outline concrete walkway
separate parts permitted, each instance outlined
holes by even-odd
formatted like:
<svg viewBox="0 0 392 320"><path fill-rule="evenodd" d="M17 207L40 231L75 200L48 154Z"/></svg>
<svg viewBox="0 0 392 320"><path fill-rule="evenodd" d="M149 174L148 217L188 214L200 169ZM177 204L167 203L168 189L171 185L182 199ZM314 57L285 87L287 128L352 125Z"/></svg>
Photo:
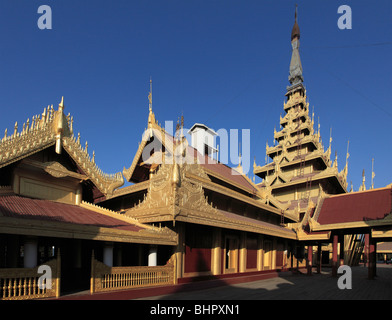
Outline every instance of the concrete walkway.
<svg viewBox="0 0 392 320"><path fill-rule="evenodd" d="M352 272L352 289L341 290L338 286L338 278L332 277L331 272L324 272L310 276L303 274L299 274L283 273L281 276L269 279L230 285L188 292L183 292L179 291L168 295L164 295L145 298L142 300L370 300L374 299L381 300L392 300L392 265L377 264L377 277L373 280L367 280L368 269L362 266L355 267L351 268Z"/></svg>

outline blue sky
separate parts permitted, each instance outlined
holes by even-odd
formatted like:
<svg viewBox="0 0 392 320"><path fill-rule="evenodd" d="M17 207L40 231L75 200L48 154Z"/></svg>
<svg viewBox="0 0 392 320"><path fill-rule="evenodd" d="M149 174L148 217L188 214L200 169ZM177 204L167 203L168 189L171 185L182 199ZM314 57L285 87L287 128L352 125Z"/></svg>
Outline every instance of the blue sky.
<svg viewBox="0 0 392 320"><path fill-rule="evenodd" d="M65 96L65 112L74 116L74 130L81 133L82 143L88 141L90 153L95 150L97 163L107 173L117 172L130 165L147 124L149 79L153 78L153 108L159 122L174 121L183 113L186 127L190 128L195 122L204 123L214 129L251 129L251 160L262 166L265 162L265 144L273 145L273 128L279 126L279 117L283 112L284 95L286 91L291 53L290 36L294 20L294 3L298 3L298 20L301 32L300 51L310 108L314 107L315 118L320 119L323 141L327 148L331 126L333 135L332 153L338 152L340 171L344 167L347 143L350 139L348 182L352 181L356 191L360 186L365 168L367 188L371 182L371 161L375 159L375 187L383 187L392 182L391 147L392 110L390 100L392 73L392 4L389 0L367 1L316 1L182 0L111 0L80 1L68 0L3 0L0 4L0 128L12 131L15 121L22 123L34 115L42 113L44 107L52 104L57 108L61 96ZM340 30L337 25L339 5L348 4L352 10L352 30ZM40 5L49 5L52 10L52 30L40 30L36 24L40 16L37 12Z"/></svg>

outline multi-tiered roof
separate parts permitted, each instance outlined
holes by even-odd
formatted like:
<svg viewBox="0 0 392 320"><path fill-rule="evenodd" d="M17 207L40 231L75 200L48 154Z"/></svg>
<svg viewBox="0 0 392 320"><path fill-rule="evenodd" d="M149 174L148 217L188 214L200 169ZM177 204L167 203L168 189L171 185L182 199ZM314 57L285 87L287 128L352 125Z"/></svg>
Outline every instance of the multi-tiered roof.
<svg viewBox="0 0 392 320"><path fill-rule="evenodd" d="M306 212L310 204L316 204L319 198L323 193L330 194L345 193L347 186L347 161L344 169L339 173L336 155L334 161L330 161L332 139L330 138L329 146L325 151L320 134L320 124L316 132L314 128L314 112L310 117L309 104L303 82L302 66L299 53L299 44L300 34L296 12L294 25L291 36L292 54L290 65L289 80L290 84L287 88L286 99L284 106L285 115L280 118L280 131L274 130L274 146L266 145L266 159L270 158L273 162L260 166L254 165L254 174L263 179L259 186L264 188L270 196L278 200L289 213L301 215Z"/></svg>

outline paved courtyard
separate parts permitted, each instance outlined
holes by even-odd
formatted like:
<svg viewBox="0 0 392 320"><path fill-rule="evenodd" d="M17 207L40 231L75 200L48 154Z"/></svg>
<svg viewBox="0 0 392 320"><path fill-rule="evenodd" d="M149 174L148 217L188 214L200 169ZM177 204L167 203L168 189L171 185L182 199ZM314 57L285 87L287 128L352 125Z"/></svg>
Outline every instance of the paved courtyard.
<svg viewBox="0 0 392 320"><path fill-rule="evenodd" d="M167 286L152 288L127 290L90 295L88 291L64 296L58 300L146 300L157 302L167 300L190 300L194 301L223 300L240 300L244 301L267 300L392 300L392 265L377 264L377 275L374 280L368 280L368 269L362 266L352 267L352 289L339 289L338 282L339 277L332 277L330 268L323 270L321 274L314 273L310 276L303 274L294 274L290 272L279 273L279 276L261 280L244 282L238 278L229 284L227 280L216 280L197 282L187 285Z"/></svg>
<svg viewBox="0 0 392 320"><path fill-rule="evenodd" d="M251 282L235 284L202 290L183 292L180 290L173 294L142 298L145 300L253 300L276 300L280 299L301 300L355 300L392 299L392 265L377 264L377 277L373 280L367 280L368 269L362 266L352 267L352 289L341 290L338 286L338 278L331 277L331 272L324 271L320 274L313 274L311 277L304 274L296 274L286 273L279 277Z"/></svg>

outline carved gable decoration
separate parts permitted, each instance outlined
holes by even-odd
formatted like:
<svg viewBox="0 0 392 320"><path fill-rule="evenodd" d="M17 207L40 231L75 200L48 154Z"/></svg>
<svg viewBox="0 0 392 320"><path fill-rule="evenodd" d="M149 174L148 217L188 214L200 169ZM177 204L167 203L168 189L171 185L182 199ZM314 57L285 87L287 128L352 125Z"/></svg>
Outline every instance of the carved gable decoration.
<svg viewBox="0 0 392 320"><path fill-rule="evenodd" d="M202 183L195 179L190 178L192 175L208 179L208 175L204 172L201 166L197 164L167 164L163 163L151 178L147 193L142 201L134 207L128 210L126 214L143 220L144 222L149 221L154 221L175 220L177 216L182 215L186 216L190 214L201 215L213 215L218 214L218 210L209 204L202 187Z"/></svg>

